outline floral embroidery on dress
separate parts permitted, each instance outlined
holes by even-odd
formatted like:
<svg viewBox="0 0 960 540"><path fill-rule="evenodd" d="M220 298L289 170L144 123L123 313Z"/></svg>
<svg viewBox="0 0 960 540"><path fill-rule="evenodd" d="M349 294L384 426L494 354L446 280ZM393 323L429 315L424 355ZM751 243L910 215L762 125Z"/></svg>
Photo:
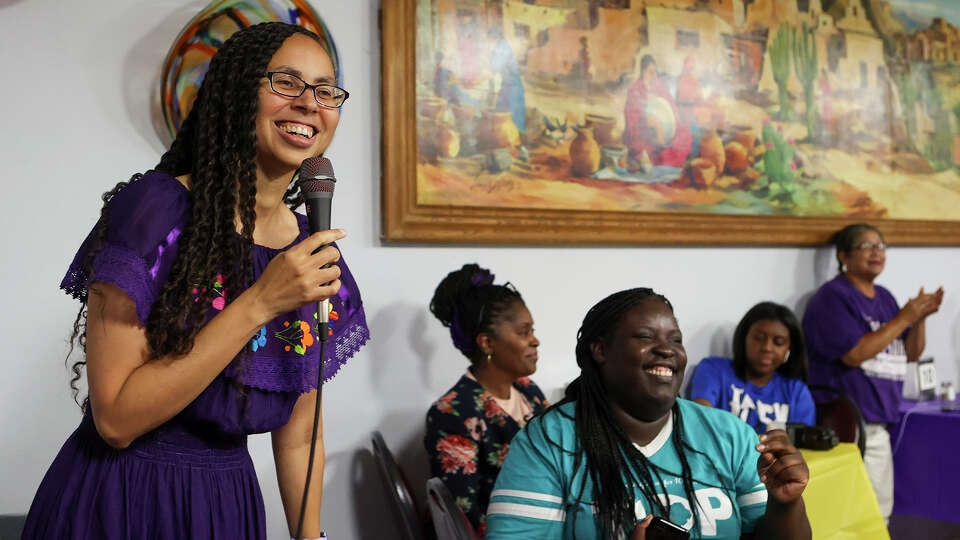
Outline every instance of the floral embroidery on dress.
<svg viewBox="0 0 960 540"><path fill-rule="evenodd" d="M464 424L473 439L479 441L484 437L487 429L485 421L483 419L475 417L465 419Z"/></svg>
<svg viewBox="0 0 960 540"><path fill-rule="evenodd" d="M476 454L477 448L474 442L464 437L455 434L445 436L437 442L436 449L440 455L442 464L442 468L445 473L455 473L462 468L464 474L473 474L477 471Z"/></svg>
<svg viewBox="0 0 960 540"><path fill-rule="evenodd" d="M283 349L286 353L291 351L304 356L309 348L317 343L319 334L319 320L318 313L314 311L312 327L306 320L282 321L283 329L273 332L272 336L284 343ZM251 339L251 347L254 352L265 347L268 341L267 330L265 326ZM339 315L330 304L329 309L328 335L333 336L333 322L339 320ZM217 308L218 300L225 300L222 287L219 290L215 287L220 285L222 281L222 276L218 276L218 281L213 289L221 295L214 300L214 308L223 309ZM195 295L207 290L198 291L194 289ZM197 296L195 301L200 300Z"/></svg>
<svg viewBox="0 0 960 540"><path fill-rule="evenodd" d="M211 307L216 310L221 311L225 308L227 297L225 288L223 287L224 277L221 272L216 277L211 291L215 296L212 301ZM192 290L192 294L194 295L194 302L199 302L202 295L206 294L208 290L206 287L200 287L199 285L195 285Z"/></svg>
<svg viewBox="0 0 960 540"><path fill-rule="evenodd" d="M465 513L469 512L472 507L472 501L466 497L456 497L455 502Z"/></svg>
<svg viewBox="0 0 960 540"><path fill-rule="evenodd" d="M459 401L455 400L457 393L456 391L451 391L436 402L435 406L440 412L452 414L459 417L459 412L454 407L459 404Z"/></svg>
<svg viewBox="0 0 960 540"><path fill-rule="evenodd" d="M506 443L491 443L491 450L487 455L487 462L501 469L510 446L509 442Z"/></svg>
<svg viewBox="0 0 960 540"><path fill-rule="evenodd" d="M473 379L463 376L454 387L431 405L427 414L424 444L429 459L431 475L441 478L477 532L485 529L485 516L495 481L509 449L509 443L520 429L519 424L498 405L492 395ZM514 386L532 405L534 414L543 413L543 394L532 380L526 386L519 381Z"/></svg>
<svg viewBox="0 0 960 540"><path fill-rule="evenodd" d="M255 352L259 349L264 347L267 341L266 336L266 326L263 326L258 332L251 340L251 347L253 352Z"/></svg>
<svg viewBox="0 0 960 540"><path fill-rule="evenodd" d="M333 302L329 303L328 316L328 335L331 336L333 335L333 323L339 320L339 314L334 309ZM315 313L315 319L317 319L317 315Z"/></svg>
<svg viewBox="0 0 960 540"><path fill-rule="evenodd" d="M482 404L479 408L484 411L485 417L495 423L501 426L506 425L507 414L496 402L488 392L485 391L477 397L482 400Z"/></svg>
<svg viewBox="0 0 960 540"><path fill-rule="evenodd" d="M284 350L289 352L291 349L298 354L304 355L309 347L314 345L316 341L312 332L312 327L306 321L296 320L292 324L288 321L283 321L283 330L274 332L274 336L281 341L285 343Z"/></svg>

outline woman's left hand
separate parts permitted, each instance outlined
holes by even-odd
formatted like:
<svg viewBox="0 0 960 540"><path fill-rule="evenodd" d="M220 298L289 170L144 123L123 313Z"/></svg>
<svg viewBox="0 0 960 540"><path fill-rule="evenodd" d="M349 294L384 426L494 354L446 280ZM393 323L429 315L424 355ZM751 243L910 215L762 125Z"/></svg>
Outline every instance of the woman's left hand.
<svg viewBox="0 0 960 540"><path fill-rule="evenodd" d="M806 463L801 453L791 444L785 430L772 430L760 436L760 442L756 448L761 454L757 465L760 479L767 487L768 495L781 503L791 503L800 498L809 480L809 471Z"/></svg>

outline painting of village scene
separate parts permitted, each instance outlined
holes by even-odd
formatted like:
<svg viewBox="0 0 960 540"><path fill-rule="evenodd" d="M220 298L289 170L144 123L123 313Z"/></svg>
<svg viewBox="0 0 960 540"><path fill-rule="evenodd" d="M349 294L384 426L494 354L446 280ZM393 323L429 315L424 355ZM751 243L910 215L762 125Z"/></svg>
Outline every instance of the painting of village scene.
<svg viewBox="0 0 960 540"><path fill-rule="evenodd" d="M960 195L960 3L953 0L418 0L416 11L417 204L446 206L833 217L874 219L957 220Z"/></svg>

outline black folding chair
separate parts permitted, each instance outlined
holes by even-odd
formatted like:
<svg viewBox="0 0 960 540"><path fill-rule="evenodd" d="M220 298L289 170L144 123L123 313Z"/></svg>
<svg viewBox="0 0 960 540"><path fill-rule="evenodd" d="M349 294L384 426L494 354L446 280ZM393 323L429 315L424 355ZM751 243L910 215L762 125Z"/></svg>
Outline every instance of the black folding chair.
<svg viewBox="0 0 960 540"><path fill-rule="evenodd" d="M26 515L13 515L5 514L0 516L0 540L19 540L26 520Z"/></svg>
<svg viewBox="0 0 960 540"><path fill-rule="evenodd" d="M816 409L817 425L829 427L835 431L840 441L857 444L862 456L865 450L866 430L866 423L858 406L843 391L827 385L812 384L807 386L813 395Z"/></svg>
<svg viewBox="0 0 960 540"><path fill-rule="evenodd" d="M427 498L433 523L438 540L479 540L479 536L475 532L472 526L460 508L455 502L453 496L440 478L433 477L427 481Z"/></svg>
<svg viewBox="0 0 960 540"><path fill-rule="evenodd" d="M374 455L389 493L402 523L401 532L405 540L424 540L425 536L421 524L421 515L417 508L408 483L405 476L393 457L379 431L374 431L371 437Z"/></svg>

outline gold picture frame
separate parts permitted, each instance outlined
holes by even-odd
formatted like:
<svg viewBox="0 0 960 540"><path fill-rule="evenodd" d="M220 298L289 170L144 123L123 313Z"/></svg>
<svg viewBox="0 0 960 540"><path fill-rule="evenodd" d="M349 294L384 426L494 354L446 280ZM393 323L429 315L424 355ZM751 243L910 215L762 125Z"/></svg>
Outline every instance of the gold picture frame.
<svg viewBox="0 0 960 540"><path fill-rule="evenodd" d="M502 18L505 10L526 9L510 0L383 0L380 16L382 39L382 164L381 197L383 217L383 241L390 243L515 244L560 244L583 245L617 244L782 245L811 245L825 243L834 231L851 222L868 221L880 227L889 242L896 244L931 245L960 245L960 220L944 219L942 214L936 219L892 219L882 205L867 201L862 212L856 210L839 215L791 215L787 212L775 212L758 215L677 211L643 211L616 209L595 209L585 202L580 208L576 200L569 200L561 207L550 207L541 203L531 205L490 203L491 197L486 191L495 191L499 185L492 180L476 189L478 203L465 202L461 192L459 202L447 203L433 195L425 197L418 179L418 167L429 166L443 178L443 158L437 158L435 148L433 160L441 159L439 165L423 152L424 131L423 114L418 120L418 110L423 112L423 104L418 102L418 65L417 36L424 34L418 24L418 8L421 20L425 13L435 18L432 24L440 25L458 20L445 16L437 23L437 4L448 10L456 8L458 3L466 7L457 13L473 10L489 18L491 12ZM813 26L822 17L823 24L836 24L837 17L828 13L811 13L797 14L797 21L788 21L779 28L769 29L765 45L768 49L777 37L776 32L783 28L791 35L794 54L800 59L805 46L816 57L816 39L824 39ZM601 9L630 9L630 0L585 1L581 2L588 11L597 6L598 20L590 20L586 25L594 24L593 35L604 34L603 22L612 19ZM960 182L954 184L953 179L957 174L960 155L960 134L953 141L956 155L945 157L951 161L943 170L941 186L952 197L955 191L960 196ZM790 122L774 122L791 129L804 129L803 90L808 89L809 83L799 91L787 88L792 103L791 108L799 111ZM685 188L694 196L719 189L714 186L697 186L690 163L697 160L688 154L679 174L694 186ZM895 54L912 55L914 39L908 34L894 40ZM767 125L766 119L763 126L755 126L758 135L753 140L762 156L764 144L769 150L774 145L759 135ZM835 61L824 55L823 78L829 81L833 76L828 72L827 63ZM952 109L947 107L960 96L944 96L943 112ZM641 16L649 19L661 13L645 7ZM684 4L698 4L685 0L675 0L680 9L694 13L694 8L682 8ZM718 0L717 4L737 6L742 0ZM880 167L878 175L892 165L869 162L870 166ZM740 46L721 35L727 41L729 54ZM811 143L811 150L828 154L834 149L827 147L818 149ZM850 36L844 44L849 50L857 44ZM775 116L777 107L775 102L764 110ZM742 26L745 15L735 11L733 15ZM758 58L769 63L769 51L763 51ZM876 69L876 86L880 87L882 70ZM514 23L511 31L522 32L525 26ZM842 124L847 118L838 114L833 124ZM543 182L528 170L526 176L536 182ZM555 162L562 159L560 151L553 148ZM571 73L584 67L582 63L569 68ZM551 1L540 7L555 6L563 2ZM846 25L857 21L848 12ZM827 39L825 48L835 46L837 42ZM950 117L950 130L960 128ZM939 199L932 195L929 200L932 207ZM720 165L721 175L731 170ZM810 6L819 5L818 0L809 0ZM896 88L891 81L885 80L889 88ZM771 179L768 191L772 191L775 182ZM795 171L797 158L789 164ZM626 190L635 186L621 182ZM830 27L823 30L825 36L839 35L827 33ZM908 196L909 187L904 185L904 196ZM860 0L850 0L847 5L855 5ZM571 12L568 21L580 15ZM785 132L778 141L788 141ZM585 49L588 43L583 39L580 46ZM643 0L633 0L635 5L643 4ZM754 41L758 43L764 39L753 36ZM482 163L482 159L477 157L472 163ZM515 2L535 6L539 3ZM843 64L831 68L843 70ZM572 141L567 139L562 144L571 145ZM810 39L804 46L805 33ZM594 17L594 10L584 17ZM898 135L891 130L891 140ZM612 167L622 170L614 161ZM520 145L510 150L515 154ZM960 205L955 210L960 218ZM956 122L960 125L960 111ZM697 13L702 13L704 8L698 8ZM678 29L678 40L683 37ZM825 18L833 16L832 23ZM649 36L652 26L646 30ZM798 142L797 149L804 148ZM856 188L850 188L855 195Z"/></svg>

